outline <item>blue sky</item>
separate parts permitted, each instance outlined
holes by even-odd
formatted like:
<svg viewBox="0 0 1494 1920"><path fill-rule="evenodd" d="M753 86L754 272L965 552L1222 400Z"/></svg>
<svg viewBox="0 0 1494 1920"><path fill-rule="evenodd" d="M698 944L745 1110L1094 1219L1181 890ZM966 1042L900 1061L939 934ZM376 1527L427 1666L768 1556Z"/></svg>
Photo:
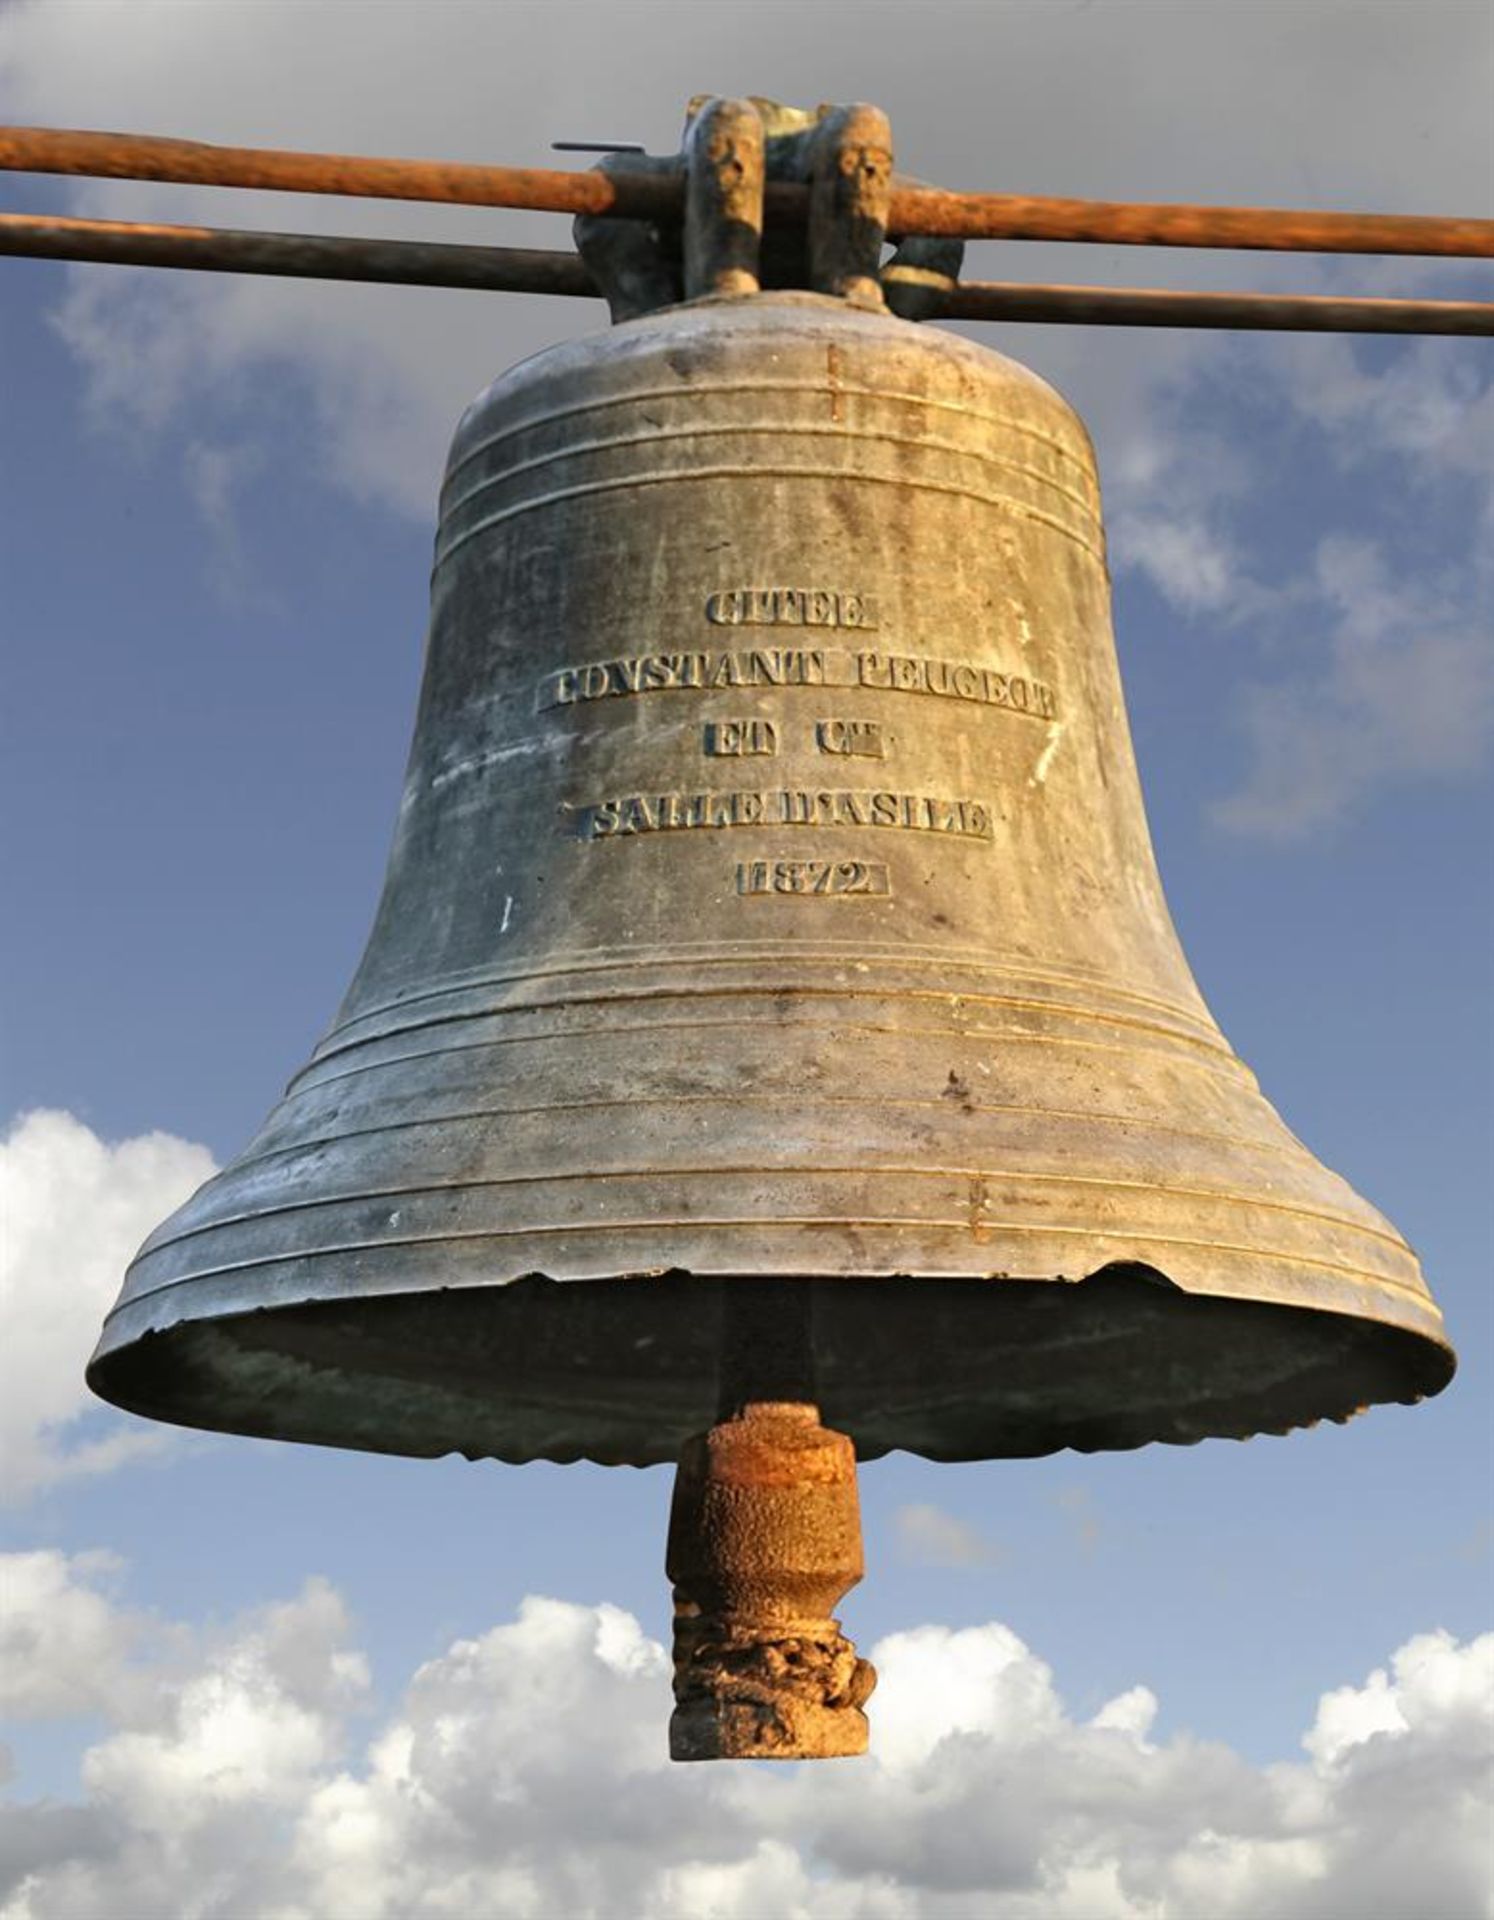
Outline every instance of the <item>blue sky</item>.
<svg viewBox="0 0 1494 1920"><path fill-rule="evenodd" d="M774 1772L763 1785L657 1773L667 1707L646 1638L667 1638L666 1473L401 1462L229 1440L167 1441L87 1407L76 1375L133 1242L207 1167L239 1149L328 1021L361 949L380 883L414 705L439 460L463 400L519 353L603 319L581 304L2 263L0 569L7 619L5 1081L13 1234L8 1600L26 1667L0 1867L0 1916L159 1911L254 1913L946 1914L1007 1920L1412 1910L1463 1920L1481 1883L1470 1798L1490 1603L1491 956L1490 355L1483 342L1374 343L1008 328L979 334L1057 381L1095 431L1111 535L1118 639L1158 859L1185 949L1218 1020L1293 1128L1408 1234L1447 1316L1463 1369L1441 1400L1279 1440L954 1469L898 1457L862 1471L869 1575L841 1612L863 1650L888 1636L884 1760L866 1763L860 1792L902 1854L846 1837L858 1789ZM1483 8L1147 6L877 8L848 48L838 7L726 9L42 5L0 17L0 109L5 119L544 164L547 139L600 133L672 145L683 99L703 86L885 104L908 170L962 186L1487 213L1491 31ZM972 275L1460 293L1481 283L1468 266L975 249ZM546 221L11 179L7 205L336 230L435 231L556 244ZM1072 1778L1079 1803L1036 1792L1031 1857L997 1826L961 1880L926 1865L966 1820L940 1767L1004 1794L1018 1774ZM1421 1786L1436 1807L1417 1847L1353 1882L1380 1800ZM567 1812L566 1777L671 1812L620 1841ZM470 1810L504 1728L534 1759L503 1760L506 1802L532 1808L529 1839ZM571 1879L531 1857L538 1833L565 1844ZM456 1729L441 1770L422 1741L442 1712ZM526 1703L505 1676L529 1663L549 1677ZM421 1787L393 1812L393 1750ZM1410 1879L1419 1849L1450 1861L1443 1880Z"/></svg>

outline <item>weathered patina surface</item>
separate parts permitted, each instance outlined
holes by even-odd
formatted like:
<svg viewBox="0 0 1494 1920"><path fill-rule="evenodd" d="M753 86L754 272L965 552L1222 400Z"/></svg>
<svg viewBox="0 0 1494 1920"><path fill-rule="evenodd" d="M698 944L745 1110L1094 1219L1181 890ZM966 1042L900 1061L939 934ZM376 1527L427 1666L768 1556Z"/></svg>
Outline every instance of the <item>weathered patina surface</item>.
<svg viewBox="0 0 1494 1920"><path fill-rule="evenodd" d="M250 1147L153 1236L132 1266L89 1373L100 1393L138 1411L202 1426L415 1454L680 1463L669 1557L677 1598L677 1757L788 1757L860 1752L871 1678L830 1611L862 1571L854 1461L895 1447L960 1460L1275 1431L1444 1386L1453 1363L1413 1254L1393 1228L1291 1136L1210 1018L1175 937L1153 860L1117 674L1094 459L1078 418L1047 385L1002 356L887 314L875 270L892 181L884 121L857 107L766 134L754 103L701 103L685 159L684 225L630 237L605 220L581 242L626 324L538 356L496 381L458 428L443 495L425 681L386 888L365 956L331 1031ZM754 291L787 257L758 240L776 140L810 185L812 215L790 249L819 291ZM679 279L702 297L652 312Z"/></svg>
<svg viewBox="0 0 1494 1920"><path fill-rule="evenodd" d="M1111 638L1098 489L1084 429L1052 389L1010 361L961 339L804 292L699 301L542 354L497 382L460 428L444 496L425 686L384 904L337 1023L256 1142L149 1243L107 1328L95 1376L106 1392L177 1418L420 1452L665 1461L718 1417L715 1352L722 1289L744 1275L813 1288L818 1405L868 1455L898 1446L954 1458L1280 1427L1437 1387L1449 1368L1436 1314L1405 1243L1285 1129L1207 1015L1172 930L1150 851ZM1124 1312L1079 1282L1118 1265L1154 1275ZM1252 1302L1247 1327L1207 1309ZM932 1353L908 1328L939 1327Z"/></svg>

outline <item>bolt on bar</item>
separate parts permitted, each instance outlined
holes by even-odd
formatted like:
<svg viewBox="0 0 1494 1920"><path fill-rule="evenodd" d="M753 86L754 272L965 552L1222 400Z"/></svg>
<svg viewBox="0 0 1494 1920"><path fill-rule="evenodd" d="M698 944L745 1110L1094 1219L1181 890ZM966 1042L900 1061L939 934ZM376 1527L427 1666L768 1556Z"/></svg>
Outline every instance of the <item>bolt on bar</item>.
<svg viewBox="0 0 1494 1920"><path fill-rule="evenodd" d="M492 166L231 147L129 134L13 127L0 128L0 169L178 182L188 184L379 197L650 219L678 218L682 208L683 178ZM1494 220L1111 202L893 186L888 223L890 233L956 237L1304 251L1494 257ZM807 217L808 189L780 181L767 188L767 209L774 218L801 222Z"/></svg>
<svg viewBox="0 0 1494 1920"><path fill-rule="evenodd" d="M579 256L556 251L95 221L0 214L0 254L142 266L594 297L600 292ZM943 296L940 319L1494 336L1494 303L1191 292L975 282L958 285Z"/></svg>

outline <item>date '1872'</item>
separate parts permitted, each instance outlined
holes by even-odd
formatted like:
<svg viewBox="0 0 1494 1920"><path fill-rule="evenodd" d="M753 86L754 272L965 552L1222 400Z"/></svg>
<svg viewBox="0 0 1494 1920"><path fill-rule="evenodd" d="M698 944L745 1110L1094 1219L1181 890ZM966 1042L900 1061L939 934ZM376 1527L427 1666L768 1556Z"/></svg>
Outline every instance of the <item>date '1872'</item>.
<svg viewBox="0 0 1494 1920"><path fill-rule="evenodd" d="M736 868L738 894L755 896L778 895L801 897L824 896L886 897L892 892L886 863L852 860L787 859L740 862Z"/></svg>

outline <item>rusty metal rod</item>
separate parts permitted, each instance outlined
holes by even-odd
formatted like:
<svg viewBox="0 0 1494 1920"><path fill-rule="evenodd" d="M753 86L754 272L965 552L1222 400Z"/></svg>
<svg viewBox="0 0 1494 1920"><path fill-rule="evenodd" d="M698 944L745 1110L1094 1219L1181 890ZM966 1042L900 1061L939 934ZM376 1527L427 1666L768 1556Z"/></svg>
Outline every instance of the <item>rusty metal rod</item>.
<svg viewBox="0 0 1494 1920"><path fill-rule="evenodd" d="M682 177L611 177L595 171L550 170L230 147L130 134L9 127L0 129L0 168L245 188L367 196L655 219L680 217ZM1226 248L1494 257L1494 220L1117 202L894 186L888 224L892 234ZM804 221L809 193L800 185L771 183L766 196L770 218Z"/></svg>
<svg viewBox="0 0 1494 1920"><path fill-rule="evenodd" d="M1318 296L971 282L958 285L946 295L937 317L942 320L1020 321L1118 326L1482 336L1494 335L1494 302Z"/></svg>
<svg viewBox="0 0 1494 1920"><path fill-rule="evenodd" d="M254 274L594 297L600 292L578 255L555 251L365 238L111 222L0 214L0 255L23 255L66 260Z"/></svg>
<svg viewBox="0 0 1494 1920"><path fill-rule="evenodd" d="M46 216L0 215L0 254L196 270L595 297L600 292L578 256L545 250L94 221ZM1494 303L1191 292L975 282L946 293L939 318L1119 325L1494 336Z"/></svg>
<svg viewBox="0 0 1494 1920"><path fill-rule="evenodd" d="M620 214L649 218L681 214L683 179L614 179L593 170L535 169L226 146L161 137L102 132L0 127L0 169L150 180L188 184L493 206L576 214Z"/></svg>
<svg viewBox="0 0 1494 1920"><path fill-rule="evenodd" d="M889 220L889 233L994 239L1234 249L1494 258L1494 220L1416 215L1394 215L1269 208L1109 202L1081 199L894 189Z"/></svg>
<svg viewBox="0 0 1494 1920"><path fill-rule="evenodd" d="M39 216L0 215L0 254L132 265L593 297L599 291L578 255L542 250L95 221ZM1472 335L1494 335L1494 303L1220 293L976 282L963 284L945 295L939 318L1114 325Z"/></svg>

